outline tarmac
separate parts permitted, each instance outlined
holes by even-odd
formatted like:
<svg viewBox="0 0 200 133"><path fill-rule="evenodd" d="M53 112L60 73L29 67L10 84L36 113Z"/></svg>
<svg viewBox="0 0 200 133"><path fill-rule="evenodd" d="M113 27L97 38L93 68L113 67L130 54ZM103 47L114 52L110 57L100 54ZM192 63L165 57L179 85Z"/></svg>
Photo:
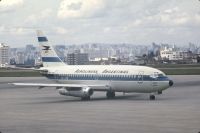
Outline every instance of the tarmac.
<svg viewBox="0 0 200 133"><path fill-rule="evenodd" d="M43 77L20 78L18 77L7 78L1 77L0 80L0 132L3 133L200 133L200 75L194 76L183 75L181 76L169 76L174 82L174 86L164 91L162 95L157 95L155 101L149 101L149 94L134 94L136 93L127 94L117 93L116 98L111 100L106 99L105 93L101 92L94 93L90 101L82 101L78 98L67 96L60 96L55 88L44 88L40 90L36 88L24 87L18 87L7 84L9 82L19 82L52 83Z"/></svg>

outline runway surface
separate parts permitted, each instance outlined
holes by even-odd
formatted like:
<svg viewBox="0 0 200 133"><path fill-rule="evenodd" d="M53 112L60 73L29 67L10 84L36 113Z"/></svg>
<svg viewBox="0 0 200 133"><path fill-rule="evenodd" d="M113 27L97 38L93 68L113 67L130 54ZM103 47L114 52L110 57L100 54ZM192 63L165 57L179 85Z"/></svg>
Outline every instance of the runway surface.
<svg viewBox="0 0 200 133"><path fill-rule="evenodd" d="M175 81L175 85L162 93L164 94L156 96L156 101L149 101L149 94L126 94L124 97L122 93L117 93L117 97L112 100L107 100L105 94L106 93L95 93L92 97L92 101L82 101L78 98L61 96L54 88L46 88L39 90L35 88L17 87L6 84L9 82L30 82L51 83L43 77L35 78L0 78L0 132L3 133L162 133L196 133L200 132L200 76L171 76L169 77Z"/></svg>

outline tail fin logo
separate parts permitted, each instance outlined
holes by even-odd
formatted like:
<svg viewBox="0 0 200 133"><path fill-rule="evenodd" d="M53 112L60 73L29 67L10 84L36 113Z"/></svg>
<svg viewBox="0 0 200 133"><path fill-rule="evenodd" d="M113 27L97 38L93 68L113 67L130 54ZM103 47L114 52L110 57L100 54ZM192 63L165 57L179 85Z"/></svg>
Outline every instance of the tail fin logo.
<svg viewBox="0 0 200 133"><path fill-rule="evenodd" d="M49 53L48 52L50 49L51 51L50 46L43 46L44 49L41 49L45 51L45 53Z"/></svg>

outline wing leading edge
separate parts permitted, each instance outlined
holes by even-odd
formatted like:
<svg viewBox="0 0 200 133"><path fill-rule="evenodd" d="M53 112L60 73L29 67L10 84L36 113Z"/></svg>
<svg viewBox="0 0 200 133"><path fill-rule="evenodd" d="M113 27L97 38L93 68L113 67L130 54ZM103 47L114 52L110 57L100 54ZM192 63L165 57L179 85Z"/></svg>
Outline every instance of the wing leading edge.
<svg viewBox="0 0 200 133"><path fill-rule="evenodd" d="M106 91L110 89L111 88L107 85L92 85L76 84L53 84L37 83L9 83L16 86L22 86L37 87L41 88L48 87L54 87L58 88L67 87L73 88L78 87L82 88L83 87L89 87L94 90L97 91Z"/></svg>

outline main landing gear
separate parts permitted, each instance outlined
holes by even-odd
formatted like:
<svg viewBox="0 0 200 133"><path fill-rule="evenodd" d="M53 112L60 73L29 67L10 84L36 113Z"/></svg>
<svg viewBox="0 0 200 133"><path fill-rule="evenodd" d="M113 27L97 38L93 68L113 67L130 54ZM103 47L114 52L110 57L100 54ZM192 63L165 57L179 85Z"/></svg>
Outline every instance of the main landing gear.
<svg viewBox="0 0 200 133"><path fill-rule="evenodd" d="M90 96L86 96L88 97L81 97L81 100L86 101L90 100Z"/></svg>
<svg viewBox="0 0 200 133"><path fill-rule="evenodd" d="M107 91L106 95L108 99L111 99L115 97L115 92L113 91Z"/></svg>
<svg viewBox="0 0 200 133"><path fill-rule="evenodd" d="M150 94L152 95L149 96L150 100L155 100L155 95Z"/></svg>

